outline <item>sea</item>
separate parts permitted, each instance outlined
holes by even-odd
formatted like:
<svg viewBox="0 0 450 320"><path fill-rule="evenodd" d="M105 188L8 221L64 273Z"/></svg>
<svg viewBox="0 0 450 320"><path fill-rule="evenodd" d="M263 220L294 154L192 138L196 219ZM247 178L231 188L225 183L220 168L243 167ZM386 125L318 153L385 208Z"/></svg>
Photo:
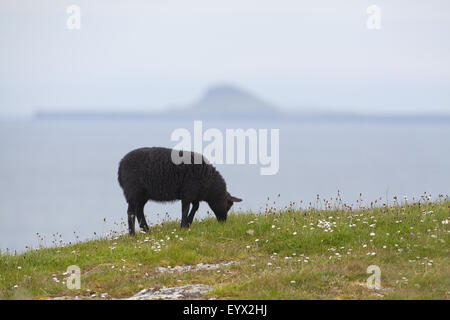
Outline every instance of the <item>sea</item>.
<svg viewBox="0 0 450 320"><path fill-rule="evenodd" d="M229 193L244 200L234 205L233 211L249 211L264 214L266 208L303 207L325 207L325 201L335 202L338 195L350 206L368 205L376 200L379 205L394 203L394 196L400 201L417 201L428 196L435 200L450 193L450 123L446 121L385 121L363 121L356 119L274 120L269 118L252 120L216 118L202 120L202 130L218 129L226 140L226 129L267 130L269 152L279 150L270 156L279 163L275 174L261 175L261 168L268 166L258 155L256 163L221 163L215 165L226 180ZM174 132L189 132L195 141L194 119L151 119L137 117L128 119L107 118L47 119L13 119L0 121L0 248L3 253L23 252L27 248L47 247L106 236L112 231L125 232L126 211L127 205L117 179L118 163L127 152L140 147L158 146L172 148L179 142L172 140ZM180 220L182 204L178 201L171 203L147 203L145 210L148 222L154 224L167 220ZM212 215L207 203L202 203L195 219L200 219ZM270 136L277 128L278 132L277 148L271 145ZM203 141L205 147L209 141Z"/></svg>

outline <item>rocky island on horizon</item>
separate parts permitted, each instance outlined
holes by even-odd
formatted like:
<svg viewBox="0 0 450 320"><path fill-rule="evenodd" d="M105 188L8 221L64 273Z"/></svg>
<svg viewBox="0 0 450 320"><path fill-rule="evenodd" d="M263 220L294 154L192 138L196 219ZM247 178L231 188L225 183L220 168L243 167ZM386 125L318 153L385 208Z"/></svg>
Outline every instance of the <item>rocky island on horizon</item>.
<svg viewBox="0 0 450 320"><path fill-rule="evenodd" d="M222 84L208 87L196 102L182 106L174 106L168 107L164 110L154 111L101 111L97 110L69 111L38 111L34 114L34 118L40 120L75 119L161 119L193 118L195 119L206 118L235 119L239 118L252 119L264 119L302 120L309 121L313 120L350 121L414 121L450 122L450 115L440 114L365 114L345 111L339 112L324 109L316 110L301 108L297 110L287 110L279 107L236 85L228 84Z"/></svg>

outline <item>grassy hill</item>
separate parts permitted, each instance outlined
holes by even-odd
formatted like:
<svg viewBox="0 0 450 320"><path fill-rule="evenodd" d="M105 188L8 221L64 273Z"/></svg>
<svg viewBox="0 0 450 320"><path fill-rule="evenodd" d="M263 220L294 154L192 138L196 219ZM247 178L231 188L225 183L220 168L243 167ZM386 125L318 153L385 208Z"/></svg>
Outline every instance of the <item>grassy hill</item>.
<svg viewBox="0 0 450 320"><path fill-rule="evenodd" d="M430 203L425 200L420 203L352 209L337 201L304 210L297 209L295 204L281 210L267 207L264 214L232 213L225 224L218 224L213 217L194 222L190 230L180 230L178 222L166 222L152 227L148 234L139 234L135 237L120 235L59 247L30 250L20 255L0 254L0 299L14 299L87 296L94 298L127 298L144 289L177 286L193 283L210 285L213 289L204 298L231 299L448 299L450 294L449 234L450 204L448 198L440 197L441 201ZM180 266L231 261L239 262L214 270L195 270L184 272L158 272L157 267ZM66 270L72 264L81 268L81 290L70 290L65 286ZM381 271L381 290L371 290L366 287L367 269L371 265L378 265Z"/></svg>

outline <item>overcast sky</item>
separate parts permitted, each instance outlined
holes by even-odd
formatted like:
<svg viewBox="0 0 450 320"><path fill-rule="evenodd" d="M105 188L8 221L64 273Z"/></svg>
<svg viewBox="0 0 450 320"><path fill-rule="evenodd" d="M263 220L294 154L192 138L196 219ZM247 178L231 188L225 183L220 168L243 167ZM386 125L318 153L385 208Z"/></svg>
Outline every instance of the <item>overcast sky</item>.
<svg viewBox="0 0 450 320"><path fill-rule="evenodd" d="M450 112L450 4L449 0L417 1L314 0L308 1L292 0L115 0L0 0L0 115L28 115L37 110L154 110L196 101L206 88L217 83L232 83L248 89L279 107L371 112ZM67 7L73 3L81 7L81 30L67 29ZM373 4L381 8L381 30L369 30L366 25L368 6Z"/></svg>

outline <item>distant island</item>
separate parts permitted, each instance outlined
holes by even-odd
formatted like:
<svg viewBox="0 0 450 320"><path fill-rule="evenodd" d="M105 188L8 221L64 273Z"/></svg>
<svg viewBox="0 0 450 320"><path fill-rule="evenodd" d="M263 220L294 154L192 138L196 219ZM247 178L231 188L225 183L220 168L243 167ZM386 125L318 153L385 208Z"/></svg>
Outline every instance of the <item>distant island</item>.
<svg viewBox="0 0 450 320"><path fill-rule="evenodd" d="M450 115L436 114L402 114L398 115L382 114L367 114L361 113L326 111L327 110L307 111L300 109L296 111L288 111L264 100L247 90L231 84L223 84L209 87L196 102L184 106L170 107L163 111L156 112L148 111L119 111L115 112L95 111L39 111L34 114L34 118L39 120L88 119L123 120L130 119L168 119L186 118L201 119L207 118L230 119L264 119L290 121L362 121L381 121L385 122L394 121L442 122L450 123Z"/></svg>
<svg viewBox="0 0 450 320"><path fill-rule="evenodd" d="M199 100L199 101L188 107L182 110L189 113L216 114L266 114L274 114L279 112L279 108L257 97L248 91L231 85L222 85L209 88Z"/></svg>

